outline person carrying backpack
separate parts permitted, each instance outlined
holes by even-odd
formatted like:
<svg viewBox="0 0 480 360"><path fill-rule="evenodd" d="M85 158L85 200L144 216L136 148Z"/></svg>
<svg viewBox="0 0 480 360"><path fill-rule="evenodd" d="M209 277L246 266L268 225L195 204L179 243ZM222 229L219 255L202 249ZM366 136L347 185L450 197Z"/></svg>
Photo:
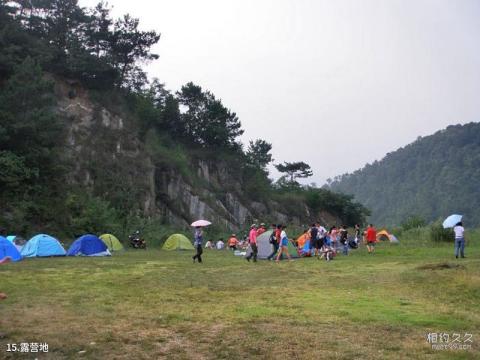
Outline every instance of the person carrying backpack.
<svg viewBox="0 0 480 360"><path fill-rule="evenodd" d="M270 236L269 241L272 246L272 253L266 258L270 261L271 261L278 251L279 248L279 244L278 239L280 236L279 232L277 235L277 226L276 224L272 224L272 233Z"/></svg>

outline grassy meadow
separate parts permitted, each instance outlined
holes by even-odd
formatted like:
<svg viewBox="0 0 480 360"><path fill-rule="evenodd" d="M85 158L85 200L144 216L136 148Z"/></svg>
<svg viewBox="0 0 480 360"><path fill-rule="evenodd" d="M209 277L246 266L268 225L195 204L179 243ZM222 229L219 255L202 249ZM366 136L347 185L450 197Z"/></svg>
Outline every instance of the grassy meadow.
<svg viewBox="0 0 480 360"><path fill-rule="evenodd" d="M249 263L227 251L205 251L203 264L192 264L192 252L167 252L159 250L129 250L107 258L60 258L30 259L0 267L0 290L8 294L8 298L0 303L0 358L83 359L252 359L480 359L480 245L468 244L465 259L454 259L452 244L412 243L405 242L400 245L380 244L375 255L368 254L364 247L354 251L347 257L341 255L329 263L308 258L276 264L268 261ZM447 333L474 334L470 350L434 350L427 340L427 333ZM27 354L6 352L7 344L44 341L49 344L49 353Z"/></svg>

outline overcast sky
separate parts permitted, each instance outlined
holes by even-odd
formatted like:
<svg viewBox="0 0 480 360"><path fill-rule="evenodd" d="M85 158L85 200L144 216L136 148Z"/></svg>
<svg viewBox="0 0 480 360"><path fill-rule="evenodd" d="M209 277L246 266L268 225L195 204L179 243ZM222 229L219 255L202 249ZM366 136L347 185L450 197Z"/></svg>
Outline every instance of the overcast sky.
<svg viewBox="0 0 480 360"><path fill-rule="evenodd" d="M153 49L161 58L146 67L150 77L157 77L171 90L176 91L189 80L211 91L239 116L245 130L242 142L262 137L273 144L273 154L276 161L305 161L313 167L314 175L308 182L324 183L327 178L353 171L416 139L452 124L480 121L480 1L475 0L170 0L110 0L115 18L127 12L139 19L144 30L154 29L161 33L160 43ZM92 6L98 1L80 0L82 6Z"/></svg>

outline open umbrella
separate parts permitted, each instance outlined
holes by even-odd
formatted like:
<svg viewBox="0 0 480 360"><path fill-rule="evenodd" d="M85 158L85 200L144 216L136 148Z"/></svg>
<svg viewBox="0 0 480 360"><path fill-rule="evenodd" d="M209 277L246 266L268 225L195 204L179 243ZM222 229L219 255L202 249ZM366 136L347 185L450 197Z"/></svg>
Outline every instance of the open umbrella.
<svg viewBox="0 0 480 360"><path fill-rule="evenodd" d="M193 227L202 227L206 226L211 225L211 222L210 222L206 220L198 220L194 222L190 225Z"/></svg>
<svg viewBox="0 0 480 360"><path fill-rule="evenodd" d="M462 215L454 214L446 218L443 223L443 227L446 229L447 228L451 228L455 226L456 224L462 220Z"/></svg>

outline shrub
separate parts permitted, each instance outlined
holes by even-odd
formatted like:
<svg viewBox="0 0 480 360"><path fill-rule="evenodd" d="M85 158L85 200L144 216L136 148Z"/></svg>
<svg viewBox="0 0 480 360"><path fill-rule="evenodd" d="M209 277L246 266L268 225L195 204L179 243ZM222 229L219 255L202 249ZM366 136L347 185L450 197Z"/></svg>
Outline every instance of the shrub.
<svg viewBox="0 0 480 360"><path fill-rule="evenodd" d="M444 241L445 242L452 241L453 237L452 230L450 229L444 229L442 225L439 223L435 223L430 226L430 238L431 240L436 242L440 242Z"/></svg>
<svg viewBox="0 0 480 360"><path fill-rule="evenodd" d="M418 215L412 215L406 219L402 222L401 227L406 231L411 229L418 228L426 226L426 222L424 218Z"/></svg>

